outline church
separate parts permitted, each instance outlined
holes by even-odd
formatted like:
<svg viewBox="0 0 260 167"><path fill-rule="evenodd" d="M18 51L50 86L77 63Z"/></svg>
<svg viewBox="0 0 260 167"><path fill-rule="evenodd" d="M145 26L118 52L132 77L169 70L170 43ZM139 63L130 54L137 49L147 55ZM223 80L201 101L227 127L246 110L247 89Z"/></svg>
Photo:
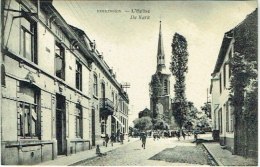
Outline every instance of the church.
<svg viewBox="0 0 260 167"><path fill-rule="evenodd" d="M165 59L165 55L164 51L162 34L161 27L161 22L160 20L159 35L158 43L157 60L157 65L155 74L156 74L159 76L160 82L162 86L161 92L159 96L158 97L158 101L156 106L158 114L157 118L161 118L162 119L168 124L167 128L169 129L173 129L176 125L174 123L174 118L172 114L171 107L172 99L170 95L170 82L171 72L170 74L169 70L166 70ZM150 105L151 113L153 113L153 102L150 96ZM151 91L151 86L149 83L149 85Z"/></svg>

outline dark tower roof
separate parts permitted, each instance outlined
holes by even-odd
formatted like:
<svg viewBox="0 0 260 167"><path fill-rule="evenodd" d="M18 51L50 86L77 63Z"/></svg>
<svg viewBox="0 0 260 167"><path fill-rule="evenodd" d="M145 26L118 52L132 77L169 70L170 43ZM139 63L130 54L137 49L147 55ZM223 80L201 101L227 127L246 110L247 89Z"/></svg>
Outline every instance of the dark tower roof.
<svg viewBox="0 0 260 167"><path fill-rule="evenodd" d="M160 20L159 33L158 45L157 56L157 67L156 72L165 73L166 73L165 58L164 51L163 42L161 28L161 22Z"/></svg>
<svg viewBox="0 0 260 167"><path fill-rule="evenodd" d="M158 47L158 49L157 56L162 55L164 55L163 41L162 39L161 26L161 22L160 20L159 34Z"/></svg>

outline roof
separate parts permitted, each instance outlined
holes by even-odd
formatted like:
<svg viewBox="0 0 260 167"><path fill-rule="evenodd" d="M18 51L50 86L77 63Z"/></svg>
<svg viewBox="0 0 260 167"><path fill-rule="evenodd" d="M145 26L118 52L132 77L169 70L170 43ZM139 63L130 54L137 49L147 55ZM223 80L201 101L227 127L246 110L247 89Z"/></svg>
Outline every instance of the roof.
<svg viewBox="0 0 260 167"><path fill-rule="evenodd" d="M213 74L219 72L220 69L222 65L226 54L231 41L233 38L228 36L228 32L226 33L225 34L222 41L221 47L219 52L217 61L214 69Z"/></svg>
<svg viewBox="0 0 260 167"><path fill-rule="evenodd" d="M160 22L159 35L158 44L158 48L157 55L164 55L163 41L162 39L161 26L161 20Z"/></svg>
<svg viewBox="0 0 260 167"><path fill-rule="evenodd" d="M221 46L218 57L213 73L213 74L218 73L222 65L227 52L229 46L233 38L234 39L240 38L242 37L240 33L238 32L237 31L246 24L248 24L249 27L258 27L254 25L256 24L257 26L257 20L255 20L255 15L257 19L257 7L256 10L251 13L240 23L235 27L229 31L225 33L223 38ZM235 42L237 46L240 43L236 42ZM238 47L236 46L235 47L237 52ZM255 31L254 29L250 31ZM246 23L249 21L250 23ZM252 22L250 22L251 20ZM243 47L242 49L244 49Z"/></svg>

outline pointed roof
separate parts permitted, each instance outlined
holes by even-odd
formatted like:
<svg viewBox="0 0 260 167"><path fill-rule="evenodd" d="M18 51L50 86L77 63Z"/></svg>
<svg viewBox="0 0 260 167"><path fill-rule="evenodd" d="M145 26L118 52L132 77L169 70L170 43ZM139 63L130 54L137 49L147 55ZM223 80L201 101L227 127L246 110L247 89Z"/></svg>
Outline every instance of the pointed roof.
<svg viewBox="0 0 260 167"><path fill-rule="evenodd" d="M163 41L162 39L161 26L161 20L160 22L159 33L158 46L158 50L157 55L164 55Z"/></svg>

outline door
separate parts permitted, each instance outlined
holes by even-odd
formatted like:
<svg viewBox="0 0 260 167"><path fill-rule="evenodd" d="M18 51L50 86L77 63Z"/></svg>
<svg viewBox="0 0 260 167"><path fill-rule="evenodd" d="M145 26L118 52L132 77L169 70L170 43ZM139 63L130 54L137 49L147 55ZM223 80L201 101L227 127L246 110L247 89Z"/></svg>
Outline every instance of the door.
<svg viewBox="0 0 260 167"><path fill-rule="evenodd" d="M92 109L92 146L95 146L95 109Z"/></svg>
<svg viewBox="0 0 260 167"><path fill-rule="evenodd" d="M56 135L58 151L58 155L62 155L66 154L66 116L65 97L61 95L57 94L56 97Z"/></svg>

